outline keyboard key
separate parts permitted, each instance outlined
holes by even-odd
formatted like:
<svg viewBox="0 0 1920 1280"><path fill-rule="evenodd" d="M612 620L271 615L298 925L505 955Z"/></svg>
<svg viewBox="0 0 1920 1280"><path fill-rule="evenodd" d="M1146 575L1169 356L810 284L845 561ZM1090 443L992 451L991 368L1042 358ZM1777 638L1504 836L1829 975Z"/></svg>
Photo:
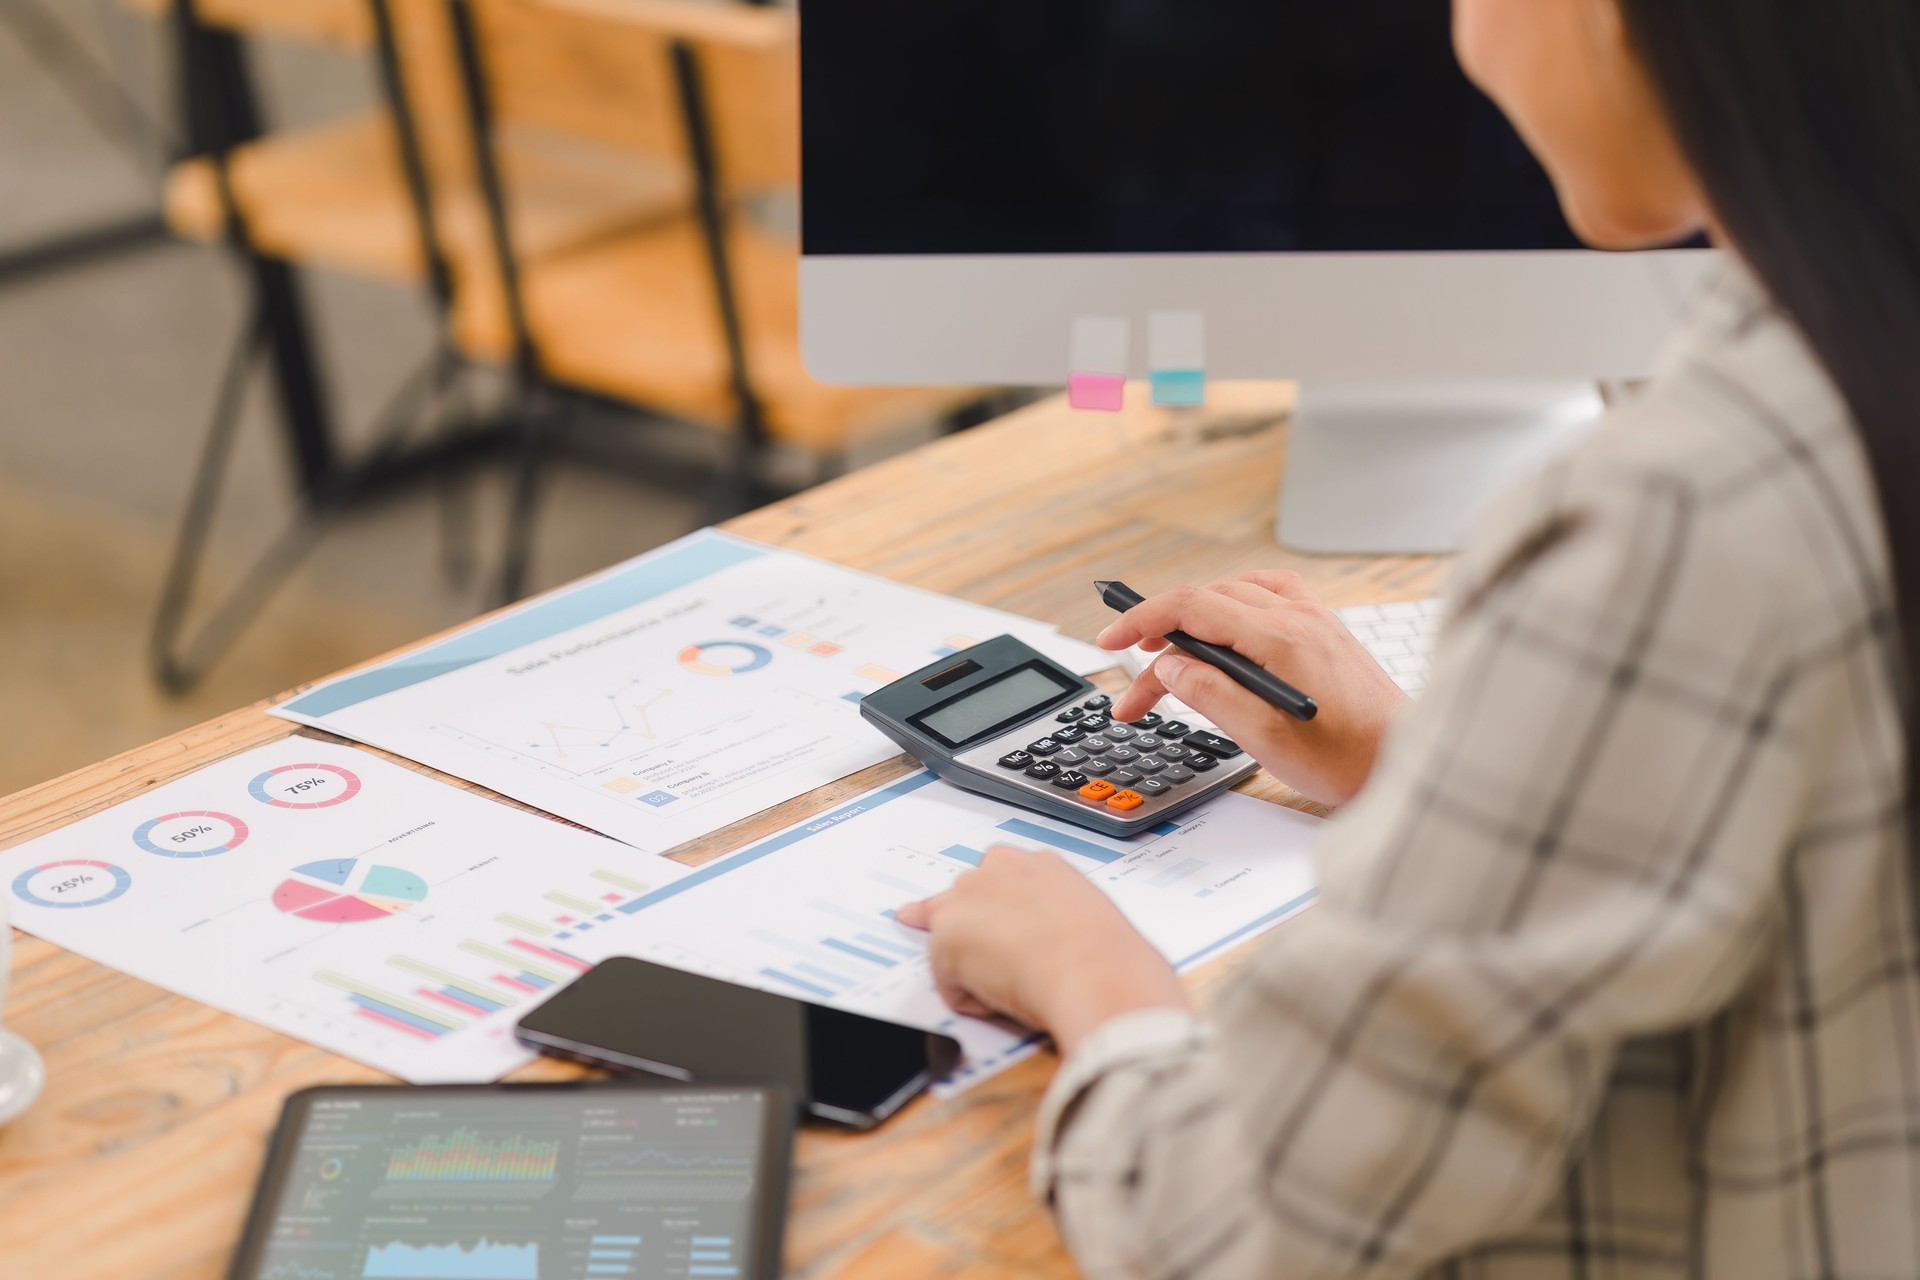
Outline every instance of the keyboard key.
<svg viewBox="0 0 1920 1280"><path fill-rule="evenodd" d="M1115 723L1100 732L1105 736L1116 741L1127 741L1136 736L1136 730L1126 725Z"/></svg>
<svg viewBox="0 0 1920 1280"><path fill-rule="evenodd" d="M1013 770L1023 770L1034 763L1035 757L1026 751L1014 751L1000 758L998 762L1000 767Z"/></svg>
<svg viewBox="0 0 1920 1280"><path fill-rule="evenodd" d="M1078 766L1084 772L1097 777L1107 775L1114 772L1118 766L1108 761L1095 757Z"/></svg>
<svg viewBox="0 0 1920 1280"><path fill-rule="evenodd" d="M1095 713L1087 716L1080 722L1080 726L1091 733L1103 733L1112 723L1111 719L1103 714Z"/></svg>
<svg viewBox="0 0 1920 1280"><path fill-rule="evenodd" d="M1091 758L1087 753L1076 748L1070 748L1059 753L1053 757L1054 762L1064 767L1078 767L1087 763Z"/></svg>
<svg viewBox="0 0 1920 1280"><path fill-rule="evenodd" d="M1218 761L1215 757L1201 752L1196 752L1191 754L1185 762L1185 766L1197 772L1207 772L1217 767Z"/></svg>
<svg viewBox="0 0 1920 1280"><path fill-rule="evenodd" d="M1066 726L1052 732L1050 736L1057 742L1067 744L1073 744L1081 741L1089 735L1085 729L1077 726Z"/></svg>
<svg viewBox="0 0 1920 1280"><path fill-rule="evenodd" d="M1172 789L1169 784L1157 778L1148 778L1135 785L1134 789L1139 793L1150 798L1166 794Z"/></svg>
<svg viewBox="0 0 1920 1280"><path fill-rule="evenodd" d="M1128 811L1139 808L1145 802L1145 798L1134 790L1120 790L1106 800L1107 807L1122 811Z"/></svg>
<svg viewBox="0 0 1920 1280"><path fill-rule="evenodd" d="M1026 775L1037 780L1050 781L1059 775L1061 770L1059 765L1046 761L1039 761L1029 767L1026 771Z"/></svg>
<svg viewBox="0 0 1920 1280"><path fill-rule="evenodd" d="M1192 727L1183 722L1176 720L1164 722L1156 728L1155 733L1164 739L1171 740L1181 738L1192 732Z"/></svg>
<svg viewBox="0 0 1920 1280"><path fill-rule="evenodd" d="M1220 735L1203 730L1199 730L1187 736L1182 745L1190 749L1205 752L1221 758L1229 758L1241 754L1241 749L1237 743Z"/></svg>
<svg viewBox="0 0 1920 1280"><path fill-rule="evenodd" d="M1057 722L1064 724L1071 724L1085 718L1088 712L1081 708L1073 707L1062 711L1056 718Z"/></svg>
<svg viewBox="0 0 1920 1280"><path fill-rule="evenodd" d="M1044 737L1028 745L1026 750L1036 756L1050 756L1063 749L1063 744L1050 737Z"/></svg>
<svg viewBox="0 0 1920 1280"><path fill-rule="evenodd" d="M1165 745L1165 741L1161 738L1152 734L1140 734L1130 743L1134 748L1143 752L1149 752L1156 751Z"/></svg>
<svg viewBox="0 0 1920 1280"><path fill-rule="evenodd" d="M1120 768L1108 775L1108 780L1119 787L1129 787L1141 782L1145 776L1130 768Z"/></svg>
<svg viewBox="0 0 1920 1280"><path fill-rule="evenodd" d="M1079 745L1081 749L1096 755L1105 753L1115 744L1109 739L1102 735L1092 735L1082 740Z"/></svg>
<svg viewBox="0 0 1920 1280"><path fill-rule="evenodd" d="M1064 790L1076 791L1088 785L1092 781L1085 773L1075 770L1066 770L1059 773L1052 781L1053 785Z"/></svg>
<svg viewBox="0 0 1920 1280"><path fill-rule="evenodd" d="M1140 753L1127 746L1122 745L1111 748L1103 757L1118 764L1130 764L1140 758Z"/></svg>
<svg viewBox="0 0 1920 1280"><path fill-rule="evenodd" d="M1096 803L1104 801L1119 790L1109 782L1097 779L1090 782L1081 788L1079 793L1082 798Z"/></svg>
<svg viewBox="0 0 1920 1280"><path fill-rule="evenodd" d="M1164 722L1164 717L1154 712L1150 712L1129 723L1136 729L1143 731L1153 730Z"/></svg>
<svg viewBox="0 0 1920 1280"><path fill-rule="evenodd" d="M1154 756L1144 756L1130 766L1135 770L1144 774L1157 774L1167 767L1165 762Z"/></svg>
<svg viewBox="0 0 1920 1280"><path fill-rule="evenodd" d="M1111 706L1112 700L1110 696L1105 694L1098 694L1085 700L1081 705L1086 710L1090 712L1101 712Z"/></svg>
<svg viewBox="0 0 1920 1280"><path fill-rule="evenodd" d="M1168 745L1160 748L1156 753L1158 757L1171 763L1177 763L1190 757L1194 752L1182 746L1176 745Z"/></svg>
<svg viewBox="0 0 1920 1280"><path fill-rule="evenodd" d="M1175 787L1193 781L1196 775L1192 770L1180 765L1169 765L1157 778Z"/></svg>

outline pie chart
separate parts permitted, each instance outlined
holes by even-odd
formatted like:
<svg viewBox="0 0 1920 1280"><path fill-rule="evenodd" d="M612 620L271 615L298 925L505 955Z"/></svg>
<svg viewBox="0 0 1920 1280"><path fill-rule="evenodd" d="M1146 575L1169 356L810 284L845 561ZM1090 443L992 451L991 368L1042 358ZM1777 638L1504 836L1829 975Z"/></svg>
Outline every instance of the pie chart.
<svg viewBox="0 0 1920 1280"><path fill-rule="evenodd" d="M425 899L428 889L426 882L412 872L359 859L322 860L299 866L273 890L272 901L280 911L311 921L326 923L351 923L380 919L406 910Z"/></svg>
<svg viewBox="0 0 1920 1280"><path fill-rule="evenodd" d="M681 651L678 660L683 667L698 674L712 676L734 676L761 669L772 662L774 656L766 647L745 641L725 640L691 645Z"/></svg>

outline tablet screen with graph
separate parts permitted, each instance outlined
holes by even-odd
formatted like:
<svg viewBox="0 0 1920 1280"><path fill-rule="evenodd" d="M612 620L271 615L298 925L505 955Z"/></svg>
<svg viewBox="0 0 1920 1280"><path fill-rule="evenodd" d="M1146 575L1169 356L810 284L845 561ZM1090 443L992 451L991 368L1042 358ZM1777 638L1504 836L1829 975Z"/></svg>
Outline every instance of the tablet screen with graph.
<svg viewBox="0 0 1920 1280"><path fill-rule="evenodd" d="M777 1276L794 1105L779 1091L753 1087L699 1088L616 1085L351 1087L308 1090L290 1099L232 1275L235 1280L616 1280L624 1276L754 1280Z"/></svg>

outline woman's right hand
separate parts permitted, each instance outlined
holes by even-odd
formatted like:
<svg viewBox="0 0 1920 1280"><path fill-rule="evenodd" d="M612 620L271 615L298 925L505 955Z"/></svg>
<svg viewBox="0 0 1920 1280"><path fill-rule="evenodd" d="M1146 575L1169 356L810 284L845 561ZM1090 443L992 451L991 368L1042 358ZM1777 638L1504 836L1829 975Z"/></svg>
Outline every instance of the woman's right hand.
<svg viewBox="0 0 1920 1280"><path fill-rule="evenodd" d="M1346 627L1307 588L1297 572L1253 572L1206 588L1180 587L1150 598L1123 615L1097 638L1101 647L1121 651L1137 644L1161 654L1113 705L1112 718L1123 722L1140 718L1169 692L1211 720L1275 776L1313 800L1336 806L1356 796L1370 774L1385 733L1409 699ZM1320 709L1314 720L1304 723L1287 716L1215 668L1168 647L1163 637L1174 629L1235 650L1314 697Z"/></svg>

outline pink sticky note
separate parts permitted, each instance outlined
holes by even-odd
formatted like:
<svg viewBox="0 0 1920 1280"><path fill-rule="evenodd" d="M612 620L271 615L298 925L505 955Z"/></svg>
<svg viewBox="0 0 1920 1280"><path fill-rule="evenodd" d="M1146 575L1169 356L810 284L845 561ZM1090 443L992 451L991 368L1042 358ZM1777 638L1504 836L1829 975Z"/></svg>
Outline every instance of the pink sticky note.
<svg viewBox="0 0 1920 1280"><path fill-rule="evenodd" d="M1112 412L1121 412L1124 402L1125 379L1121 377L1104 375L1074 374L1069 379L1069 403L1073 409Z"/></svg>

